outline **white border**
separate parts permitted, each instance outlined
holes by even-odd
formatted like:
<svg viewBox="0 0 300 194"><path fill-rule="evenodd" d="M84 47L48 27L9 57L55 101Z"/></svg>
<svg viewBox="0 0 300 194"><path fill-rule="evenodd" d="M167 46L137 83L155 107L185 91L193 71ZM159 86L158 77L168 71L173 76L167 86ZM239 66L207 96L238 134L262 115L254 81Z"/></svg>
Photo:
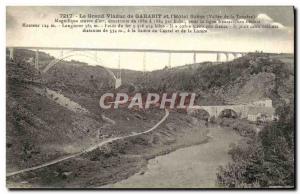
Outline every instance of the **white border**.
<svg viewBox="0 0 300 194"><path fill-rule="evenodd" d="M94 0L83 0L85 1L77 0L63 0L65 1L57 0L46 0L42 1L38 0L5 0L5 5L87 5L85 6L94 5L205 5L233 5L288 5L292 5L296 4L296 1L276 0L266 0L262 1L256 0L249 1L251 0L229 0L225 1L219 0L204 0L200 1L194 0L164 0L166 1L158 0L154 0L150 1L144 0L104 0L100 1Z"/></svg>

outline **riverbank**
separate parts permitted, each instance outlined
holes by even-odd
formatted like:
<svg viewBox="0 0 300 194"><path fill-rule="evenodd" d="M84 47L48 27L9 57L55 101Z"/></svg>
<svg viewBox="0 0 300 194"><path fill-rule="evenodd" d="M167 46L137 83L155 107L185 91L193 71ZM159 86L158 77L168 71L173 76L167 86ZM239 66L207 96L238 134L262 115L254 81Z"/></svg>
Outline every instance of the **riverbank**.
<svg viewBox="0 0 300 194"><path fill-rule="evenodd" d="M114 184L104 186L103 188L215 188L219 186L216 183L216 176L217 170L220 165L226 165L232 160L228 152L232 143L236 143L242 138L238 134L229 128L214 127L209 129L209 137L208 141L198 145L182 148L168 154L156 157L148 161L147 167L129 178Z"/></svg>
<svg viewBox="0 0 300 194"><path fill-rule="evenodd" d="M146 166L148 160L157 156L169 153L177 149L201 143L207 139L207 134L208 130L204 123L185 114L172 112L168 118L156 129L148 133L142 134L111 142L88 153L48 166L30 172L26 172L7 178L7 187L22 188L26 187L33 188L64 188L95 187L108 184L112 184L128 178L138 172Z"/></svg>

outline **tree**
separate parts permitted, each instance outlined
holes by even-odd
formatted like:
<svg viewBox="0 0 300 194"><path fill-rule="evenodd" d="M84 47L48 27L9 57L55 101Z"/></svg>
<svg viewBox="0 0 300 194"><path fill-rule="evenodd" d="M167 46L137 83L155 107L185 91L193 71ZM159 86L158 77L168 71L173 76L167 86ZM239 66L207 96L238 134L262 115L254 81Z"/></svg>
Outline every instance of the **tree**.
<svg viewBox="0 0 300 194"><path fill-rule="evenodd" d="M231 153L234 162L222 168L221 166L217 174L217 182L224 187L258 187L281 186L295 186L294 173L294 121L293 106L289 105L282 106L284 107L279 107L276 111L280 116L279 121L266 126L260 133L259 136L252 136L249 141L241 145L235 146L230 150L230 155Z"/></svg>

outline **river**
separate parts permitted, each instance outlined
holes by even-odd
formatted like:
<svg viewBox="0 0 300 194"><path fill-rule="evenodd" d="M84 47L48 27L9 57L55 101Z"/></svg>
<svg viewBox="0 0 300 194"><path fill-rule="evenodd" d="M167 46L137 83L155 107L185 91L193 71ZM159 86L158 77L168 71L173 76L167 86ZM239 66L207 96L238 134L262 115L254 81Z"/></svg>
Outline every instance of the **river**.
<svg viewBox="0 0 300 194"><path fill-rule="evenodd" d="M221 165L226 165L232 160L228 153L230 144L232 143L236 143L242 138L237 133L230 129L218 127L210 128L209 137L210 135L209 141L201 144L180 149L165 155L157 157L148 161L147 168L132 176L125 180L112 184L104 186L104 188L213 188L217 187L216 182L216 176L217 168Z"/></svg>

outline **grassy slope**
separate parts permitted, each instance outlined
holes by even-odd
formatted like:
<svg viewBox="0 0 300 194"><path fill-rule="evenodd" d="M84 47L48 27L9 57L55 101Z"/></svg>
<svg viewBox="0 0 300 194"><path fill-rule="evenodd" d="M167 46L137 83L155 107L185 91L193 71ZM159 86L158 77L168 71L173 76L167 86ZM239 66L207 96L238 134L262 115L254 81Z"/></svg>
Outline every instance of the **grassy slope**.
<svg viewBox="0 0 300 194"><path fill-rule="evenodd" d="M57 104L41 94L36 92L35 88L43 88L39 74L31 67L22 64L8 63L7 66L7 161L8 169L18 169L36 165L65 154L75 152L94 141L98 130L104 123L99 119L96 121L92 116L75 113Z"/></svg>

